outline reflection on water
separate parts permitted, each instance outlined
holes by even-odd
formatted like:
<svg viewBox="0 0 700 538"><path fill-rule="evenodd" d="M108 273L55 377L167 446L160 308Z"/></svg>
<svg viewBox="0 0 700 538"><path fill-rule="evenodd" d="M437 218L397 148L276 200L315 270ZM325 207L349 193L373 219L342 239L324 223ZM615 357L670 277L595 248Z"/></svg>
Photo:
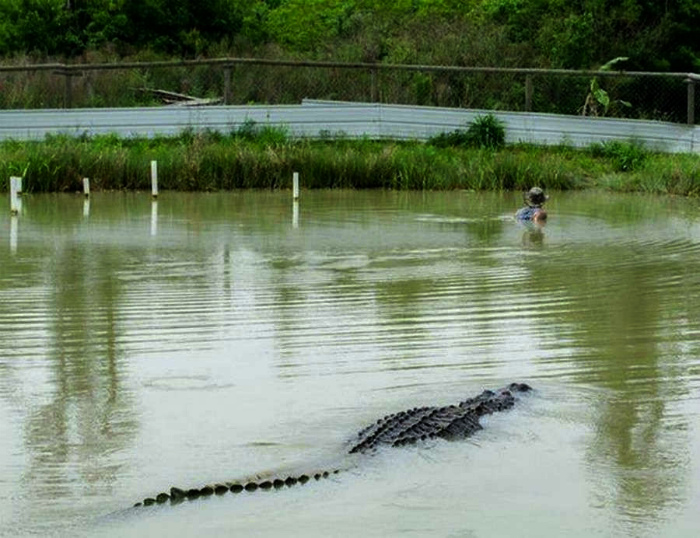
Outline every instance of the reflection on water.
<svg viewBox="0 0 700 538"><path fill-rule="evenodd" d="M522 236L522 245L525 247L539 248L543 246L545 237L544 229L544 225L533 223L520 224L524 229Z"/></svg>
<svg viewBox="0 0 700 538"><path fill-rule="evenodd" d="M155 199L151 203L151 223L150 232L151 236L157 236L158 209L158 203Z"/></svg>
<svg viewBox="0 0 700 538"><path fill-rule="evenodd" d="M19 219L17 215L11 215L10 220L10 253L15 254L17 250L18 232L18 223Z"/></svg>
<svg viewBox="0 0 700 538"><path fill-rule="evenodd" d="M648 519L658 520L675 513L682 504L688 473L689 420L678 408L692 395L687 366L682 359L682 346L698 343L694 336L690 341L678 325L699 319L698 300L687 295L698 288L700 280L689 262L697 253L697 244L675 236L666 244L620 244L613 254L602 248L595 248L577 263L577 277L573 282L568 275L552 274L553 279L566 283L573 308L567 313L570 338L573 346L580 350L578 380L610 390L611 397L600 402L596 407L598 418L596 433L588 450L592 467L609 469L615 478L616 488L597 490L598 503L616 506L623 520L640 527L634 532L641 535Z"/></svg>
<svg viewBox="0 0 700 538"><path fill-rule="evenodd" d="M137 426L132 416L132 399L130 391L122 385L123 370L118 344L118 330L115 310L120 303L121 285L111 272L120 254L107 250L89 252L68 244L58 247L52 254L50 273L30 271L5 274L16 285L3 290L3 362L6 369L13 372L12 379L0 385L0 394L7 396L20 390L28 392L14 403L27 414L23 417L21 433L27 450L21 480L13 485L13 495L33 500L28 505L27 518L41 521L46 511L65 512L66 506L52 507L50 500L73 497L79 490L81 495L104 495L122 467L111 456L132 441ZM31 283L37 280L48 280L36 294Z"/></svg>
<svg viewBox="0 0 700 538"><path fill-rule="evenodd" d="M553 529L568 529L567 535L683 536L699 529L694 509L700 499L699 364L700 277L694 267L700 251L700 221L692 201L589 194L554 194L548 203L550 219L546 227L524 227L512 220L519 194L310 192L293 205L289 193L167 194L157 202L136 194L94 194L89 201L69 196L27 197L21 215L0 221L0 232L11 240L0 256L0 452L0 517L10 536L49 531L73 533L77 522L115 510L169 485L198 485L314 457L339 454L346 436L370 419L413 405L450 403L486 387L522 378L540 389L518 414L493 419L478 440L465 446L441 445L373 460L368 469L320 491L190 509L155 519L130 518L123 523L130 534L196 534L204 528L223 535L228 528L274 536L280 527L311 528L330 517L351 536L412 532L424 535L489 535L516 519L525 534L551 534ZM464 523L464 509L477 516Z"/></svg>

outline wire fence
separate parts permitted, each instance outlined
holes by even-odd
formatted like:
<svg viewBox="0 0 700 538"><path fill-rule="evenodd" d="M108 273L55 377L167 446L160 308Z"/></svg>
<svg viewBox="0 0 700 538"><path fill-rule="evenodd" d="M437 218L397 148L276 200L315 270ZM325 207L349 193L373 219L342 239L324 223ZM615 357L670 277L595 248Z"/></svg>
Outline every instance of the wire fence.
<svg viewBox="0 0 700 538"><path fill-rule="evenodd" d="M689 73L624 72L371 64L324 62L283 61L244 58L218 58L220 59L96 64L51 64L0 66L0 109L44 108L156 106L164 102L194 105L201 104L298 104L304 98L463 108L554 113L657 120L693 124L700 116L695 96L695 86L700 80L700 75Z"/></svg>

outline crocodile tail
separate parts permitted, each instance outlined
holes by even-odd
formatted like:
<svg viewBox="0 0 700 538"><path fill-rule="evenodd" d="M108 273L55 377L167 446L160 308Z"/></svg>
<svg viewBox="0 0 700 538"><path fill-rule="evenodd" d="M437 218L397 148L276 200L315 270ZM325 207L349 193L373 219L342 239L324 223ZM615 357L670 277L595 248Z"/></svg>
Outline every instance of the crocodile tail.
<svg viewBox="0 0 700 538"><path fill-rule="evenodd" d="M303 485L312 480L318 481L339 473L342 469L332 469L294 476L267 478L259 480L247 480L212 484L197 488L185 489L171 486L169 493L162 492L155 496L146 498L142 501L135 503L134 507L168 504L178 504L182 502L218 495L219 496L228 493L238 494L243 492L266 491L274 490L297 485Z"/></svg>

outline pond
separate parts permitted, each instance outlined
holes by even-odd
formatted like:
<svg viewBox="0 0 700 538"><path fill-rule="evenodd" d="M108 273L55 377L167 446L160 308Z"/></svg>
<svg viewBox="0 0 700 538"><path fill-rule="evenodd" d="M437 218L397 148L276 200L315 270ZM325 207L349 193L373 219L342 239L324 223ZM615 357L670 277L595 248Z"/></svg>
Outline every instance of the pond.
<svg viewBox="0 0 700 538"><path fill-rule="evenodd" d="M521 201L519 194L304 191L296 208L288 191L203 194L163 193L155 204L143 193L95 193L88 201L77 195L25 195L20 217L0 217L0 534L10 536L214 536L247 535L480 537L485 536L691 536L700 532L700 223L697 200L598 193L552 193L545 228L525 228L511 217ZM300 486L128 510L135 502L175 486L191 487L267 473L296 473L345 464L348 439L383 415L418 406L451 404L512 381L524 381L536 388L508 411L482 418L484 429L463 442L435 440L364 456L348 471Z"/></svg>

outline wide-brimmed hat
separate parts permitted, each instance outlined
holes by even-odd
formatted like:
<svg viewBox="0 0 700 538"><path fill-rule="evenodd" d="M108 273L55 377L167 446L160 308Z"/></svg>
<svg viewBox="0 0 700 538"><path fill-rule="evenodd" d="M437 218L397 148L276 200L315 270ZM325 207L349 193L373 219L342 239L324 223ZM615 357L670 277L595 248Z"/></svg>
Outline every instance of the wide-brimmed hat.
<svg viewBox="0 0 700 538"><path fill-rule="evenodd" d="M544 204L548 197L541 188L537 187L533 187L528 191L524 194L524 198L527 205L531 207L540 207Z"/></svg>

